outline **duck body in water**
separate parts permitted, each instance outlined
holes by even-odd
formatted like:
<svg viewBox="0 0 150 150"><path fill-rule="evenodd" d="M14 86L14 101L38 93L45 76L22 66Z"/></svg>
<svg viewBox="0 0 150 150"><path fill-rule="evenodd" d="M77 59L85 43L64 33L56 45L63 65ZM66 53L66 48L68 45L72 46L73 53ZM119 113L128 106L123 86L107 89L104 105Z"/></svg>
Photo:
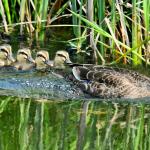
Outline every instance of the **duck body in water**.
<svg viewBox="0 0 150 150"><path fill-rule="evenodd" d="M60 74L66 78L70 80L83 91L87 93L93 97L106 98L132 98L132 99L136 98L149 97L150 95L150 78L147 77L136 72L125 69L122 69L105 66L96 65L88 64L77 64L71 63L68 53L64 51L58 51L56 54L54 61L54 69L57 74ZM67 72L69 67L71 71ZM64 71L67 70L66 72Z"/></svg>
<svg viewBox="0 0 150 150"><path fill-rule="evenodd" d="M11 48L8 44L0 46L0 68L4 68L6 66L12 66L18 70L34 70L32 69L43 71L47 71L47 69L55 75L60 78L64 78L68 81L71 81L71 85L73 86L73 89L77 89L75 93L82 91L93 97L104 98L135 98L150 97L150 78L140 74L136 72L125 69L113 67L96 65L90 64L76 64L71 62L69 56L67 52L62 50L57 52L53 62L49 60L49 55L47 51L38 51L36 55L35 62L32 58L30 50L26 49L26 48L18 50L16 62L14 64L14 58L13 60ZM37 87L38 83L35 83L35 88ZM39 86L38 88L43 88L45 84L44 83L43 87ZM51 88L51 87L47 89L49 90ZM45 83L49 81L47 81L47 79Z"/></svg>
<svg viewBox="0 0 150 150"><path fill-rule="evenodd" d="M63 79L59 79L49 72L47 72L49 68L52 65L50 60L49 59L49 55L47 51L41 50L37 52L35 60L32 58L30 49L26 48L19 49L17 53L16 60L15 62L15 60L11 63L5 63L6 61L7 56L9 52L6 51L7 49L6 45L0 47L2 49L0 52L0 61L4 62L2 66L1 64L0 71L0 95L9 95L22 97L31 98L58 99L75 99L80 98L83 96L81 91L71 86L71 84ZM8 59L9 61L9 56Z"/></svg>
<svg viewBox="0 0 150 150"><path fill-rule="evenodd" d="M127 70L121 69L123 72L116 71L116 68L112 68L99 66L92 66L94 65L89 66L83 65L84 66L79 66L73 67L72 71L75 78L79 81L78 85L84 92L88 93L93 96L103 98L134 98L149 97L150 95L150 80L148 77L138 74L138 73Z"/></svg>

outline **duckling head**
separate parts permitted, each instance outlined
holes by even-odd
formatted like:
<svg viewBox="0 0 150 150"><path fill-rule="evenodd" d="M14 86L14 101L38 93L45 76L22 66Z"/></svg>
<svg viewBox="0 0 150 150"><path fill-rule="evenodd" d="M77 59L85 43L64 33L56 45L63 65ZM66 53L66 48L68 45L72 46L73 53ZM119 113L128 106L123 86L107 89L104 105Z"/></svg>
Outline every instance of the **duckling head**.
<svg viewBox="0 0 150 150"><path fill-rule="evenodd" d="M65 64L71 64L72 62L71 63L70 58L68 52L61 50L59 51L57 51L54 59L54 68L63 69L65 68Z"/></svg>
<svg viewBox="0 0 150 150"><path fill-rule="evenodd" d="M22 64L31 63L35 63L35 62L32 57L30 49L26 48L22 48L24 49L19 49L17 53L17 58L16 58L18 63Z"/></svg>
<svg viewBox="0 0 150 150"><path fill-rule="evenodd" d="M47 51L43 50L42 50L38 52L37 52L35 60L36 68L36 69L41 70L42 69L46 69L48 67L52 67L53 65L51 61L49 59L49 53Z"/></svg>
<svg viewBox="0 0 150 150"><path fill-rule="evenodd" d="M8 44L4 44L0 46L0 66L11 65L14 61L15 63L15 59L13 58L12 49L10 45Z"/></svg>

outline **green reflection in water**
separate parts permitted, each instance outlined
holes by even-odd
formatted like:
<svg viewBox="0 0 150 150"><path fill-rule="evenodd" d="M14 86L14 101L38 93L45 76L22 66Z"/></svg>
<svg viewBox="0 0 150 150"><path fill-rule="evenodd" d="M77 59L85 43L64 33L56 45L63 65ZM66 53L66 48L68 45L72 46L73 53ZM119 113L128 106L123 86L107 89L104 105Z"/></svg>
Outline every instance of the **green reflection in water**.
<svg viewBox="0 0 150 150"><path fill-rule="evenodd" d="M150 148L150 122L149 118L150 114L150 109L149 104L133 104L127 102L121 103L102 101L58 101L42 100L24 99L12 97L1 97L0 106L0 149L4 150L21 149L28 149L33 150L42 149L46 150L65 149L71 150L69 149L103 149L144 149L146 150Z"/></svg>

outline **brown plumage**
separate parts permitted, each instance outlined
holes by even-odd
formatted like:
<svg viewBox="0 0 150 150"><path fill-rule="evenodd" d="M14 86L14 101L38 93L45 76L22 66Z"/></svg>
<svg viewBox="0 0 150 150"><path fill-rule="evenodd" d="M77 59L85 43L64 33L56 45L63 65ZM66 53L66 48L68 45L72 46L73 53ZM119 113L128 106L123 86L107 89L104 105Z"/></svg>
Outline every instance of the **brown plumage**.
<svg viewBox="0 0 150 150"><path fill-rule="evenodd" d="M150 90L149 92L150 86L150 81L148 77L144 76L141 75L135 72L136 73L136 77L134 76L134 72L128 71L118 72L109 68L101 67L101 70L99 67L99 70L95 69L95 66L92 67L92 69L84 66L76 66L78 67L73 67L73 71L74 77L79 81L79 86L82 87L83 91L90 94L91 95L96 97L107 98L122 98L120 97L129 98L137 98L150 96Z"/></svg>
<svg viewBox="0 0 150 150"><path fill-rule="evenodd" d="M54 68L57 68L56 72L69 79L79 87L86 93L87 93L92 96L96 97L105 98L137 98L146 97L150 96L150 78L149 78L134 71L132 71L125 69L116 68L105 66L88 64L86 65L78 64L74 64L70 61L68 53L64 51L58 51L56 54L54 61ZM72 73L69 72L65 73L64 68L65 68L67 64L72 67Z"/></svg>

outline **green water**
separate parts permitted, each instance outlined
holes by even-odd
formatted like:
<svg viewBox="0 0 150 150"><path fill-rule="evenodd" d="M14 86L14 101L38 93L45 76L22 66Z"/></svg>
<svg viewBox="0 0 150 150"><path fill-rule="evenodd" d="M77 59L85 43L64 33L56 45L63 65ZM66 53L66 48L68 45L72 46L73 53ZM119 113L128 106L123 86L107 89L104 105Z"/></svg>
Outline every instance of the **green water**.
<svg viewBox="0 0 150 150"><path fill-rule="evenodd" d="M53 90L54 99L53 100L49 97L47 99L40 97L28 98L24 98L22 90L17 97L16 93L14 96L0 96L0 150L76 150L128 150L132 149L139 150L146 150L150 149L150 98L131 100L126 100L122 99L114 100L87 99L77 98L73 100L66 96L64 93L69 93L63 91L64 95ZM57 50L66 48L67 43L63 42L71 38L72 34L60 29L53 29L51 37L49 41L45 43L31 41L30 39L22 42L18 40L16 36L12 35L10 43L12 45L14 54L22 45L25 45L31 47L34 57L37 50L42 49L47 49L50 54L50 58L53 58ZM16 82L21 83L27 78L26 74L23 74L19 80L11 81L7 86L5 83L5 90L0 89L0 95L13 95L11 91L7 90L13 85L13 89L18 92L19 86ZM30 81L40 81L39 76L30 74L29 76L32 77ZM10 78L2 73L0 76L0 86L4 82L4 78ZM58 84L61 85L65 84L68 88L68 82L57 80ZM33 91L29 88L30 94L33 95ZM0 41L0 43L4 43L4 41Z"/></svg>
<svg viewBox="0 0 150 150"><path fill-rule="evenodd" d="M80 100L76 101L64 101L54 100L56 101L37 99L38 100L28 99L23 99L12 97L1 97L0 106L0 149L5 150L22 150L26 149L35 150L58 150L56 149L65 150L84 149L88 150L111 149L135 149L148 150L150 146L150 108L148 104L133 103L125 102L121 103L102 101L84 101Z"/></svg>

